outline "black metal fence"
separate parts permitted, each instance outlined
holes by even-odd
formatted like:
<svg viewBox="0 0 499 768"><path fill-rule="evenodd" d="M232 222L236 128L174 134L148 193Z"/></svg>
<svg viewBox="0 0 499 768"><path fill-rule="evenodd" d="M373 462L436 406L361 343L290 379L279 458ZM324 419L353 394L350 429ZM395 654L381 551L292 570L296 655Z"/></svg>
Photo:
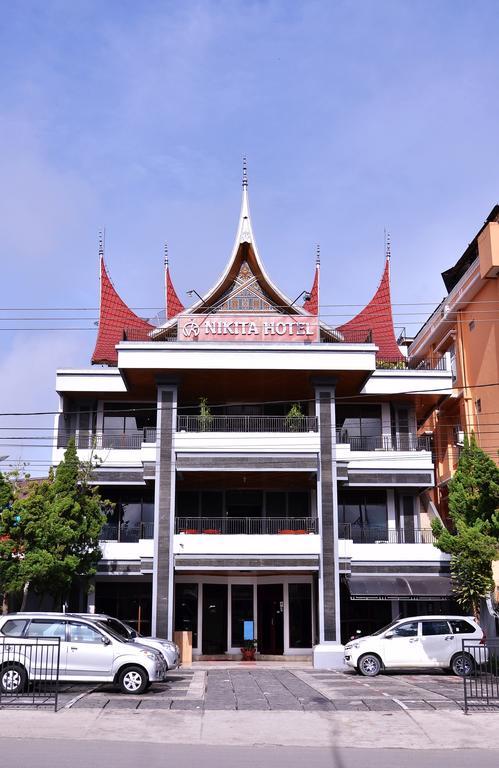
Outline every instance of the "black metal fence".
<svg viewBox="0 0 499 768"><path fill-rule="evenodd" d="M472 708L493 707L499 709L499 638L481 641L462 640L462 646L464 659L463 663L464 705L464 710L467 715Z"/></svg>
<svg viewBox="0 0 499 768"><path fill-rule="evenodd" d="M113 524L105 524L102 529L98 539L101 541L114 541L130 543L135 543L142 539L150 539L154 538L154 523L141 522L137 524L122 523L121 525Z"/></svg>
<svg viewBox="0 0 499 768"><path fill-rule="evenodd" d="M339 526L339 538L344 539L349 539L356 543L372 544L377 543L404 544L433 544L435 540L432 530L427 528L390 529L386 526L361 526L347 523Z"/></svg>
<svg viewBox="0 0 499 768"><path fill-rule="evenodd" d="M31 638L3 637L0 641L0 707L11 706L51 706L57 711L59 688L60 656L60 638Z"/></svg>
<svg viewBox="0 0 499 768"><path fill-rule="evenodd" d="M318 518L307 517L295 518L274 518L252 517L221 518L178 517L175 520L175 534L198 534L253 535L298 534L318 534Z"/></svg>

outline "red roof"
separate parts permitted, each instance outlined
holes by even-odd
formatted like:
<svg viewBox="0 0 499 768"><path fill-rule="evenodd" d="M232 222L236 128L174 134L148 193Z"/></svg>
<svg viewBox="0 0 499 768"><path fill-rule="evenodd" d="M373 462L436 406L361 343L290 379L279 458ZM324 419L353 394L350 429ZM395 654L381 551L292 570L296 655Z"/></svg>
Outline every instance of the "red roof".
<svg viewBox="0 0 499 768"><path fill-rule="evenodd" d="M168 265L167 263L166 270L166 306L167 320L170 320L184 310L184 306L179 299L172 282Z"/></svg>
<svg viewBox="0 0 499 768"><path fill-rule="evenodd" d="M350 333L357 341L359 332L372 332L372 340L379 348L376 358L391 361L403 360L403 356L398 347L394 331L390 289L390 261L387 257L381 280L375 294L366 307L348 322L337 328L345 337L348 342Z"/></svg>
<svg viewBox="0 0 499 768"><path fill-rule="evenodd" d="M310 292L310 298L305 301L302 307L311 314L314 315L318 315L319 311L319 264L317 264L315 274L314 280L312 288Z"/></svg>
<svg viewBox="0 0 499 768"><path fill-rule="evenodd" d="M155 327L139 317L125 304L116 291L110 280L105 266L103 257L101 257L100 272L100 308L98 336L92 358L92 364L98 364L117 365L118 354L115 348L118 343L123 340L125 330L138 338L146 338L149 331Z"/></svg>

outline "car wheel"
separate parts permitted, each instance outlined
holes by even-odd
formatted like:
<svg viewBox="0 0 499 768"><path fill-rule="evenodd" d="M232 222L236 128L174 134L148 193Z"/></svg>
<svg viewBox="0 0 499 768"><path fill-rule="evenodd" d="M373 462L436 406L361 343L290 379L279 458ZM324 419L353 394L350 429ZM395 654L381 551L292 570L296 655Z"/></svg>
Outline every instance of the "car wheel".
<svg viewBox="0 0 499 768"><path fill-rule="evenodd" d="M147 673L142 667L136 666L129 666L119 673L118 684L122 693L137 695L143 693L146 689L149 681Z"/></svg>
<svg viewBox="0 0 499 768"><path fill-rule="evenodd" d="M382 668L382 664L380 659L377 655L373 654L365 654L359 659L358 664L358 671L364 676L375 676L379 674Z"/></svg>
<svg viewBox="0 0 499 768"><path fill-rule="evenodd" d="M462 677L470 675L473 671L475 667L475 663L473 659L469 654L465 653L459 653L454 656L451 662L451 670L453 674Z"/></svg>
<svg viewBox="0 0 499 768"><path fill-rule="evenodd" d="M27 674L23 667L16 664L4 664L0 673L0 689L2 694L18 694L24 691L27 681Z"/></svg>

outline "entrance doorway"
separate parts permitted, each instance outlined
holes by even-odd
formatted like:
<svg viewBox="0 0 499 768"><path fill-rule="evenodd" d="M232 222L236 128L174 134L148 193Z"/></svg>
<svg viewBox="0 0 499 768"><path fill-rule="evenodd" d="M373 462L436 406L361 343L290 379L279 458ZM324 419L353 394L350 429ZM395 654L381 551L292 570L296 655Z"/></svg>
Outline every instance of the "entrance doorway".
<svg viewBox="0 0 499 768"><path fill-rule="evenodd" d="M283 617L284 613L283 590L283 584L269 584L265 585L258 585L257 601L258 605L258 651L263 654L282 655L284 651L284 626Z"/></svg>
<svg viewBox="0 0 499 768"><path fill-rule="evenodd" d="M202 631L202 653L206 655L213 655L224 654L227 650L227 621L228 599L228 588L226 584L215 584L205 583L203 586L203 608Z"/></svg>

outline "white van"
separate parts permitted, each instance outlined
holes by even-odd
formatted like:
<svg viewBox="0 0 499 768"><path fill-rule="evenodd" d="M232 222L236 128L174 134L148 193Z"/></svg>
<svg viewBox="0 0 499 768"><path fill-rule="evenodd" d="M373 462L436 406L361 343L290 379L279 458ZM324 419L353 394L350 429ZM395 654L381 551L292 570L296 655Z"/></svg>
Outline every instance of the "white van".
<svg viewBox="0 0 499 768"><path fill-rule="evenodd" d="M344 662L366 676L375 676L385 669L409 669L437 667L451 670L454 674L462 676L471 673L475 666L474 653L462 653L462 640L476 641L479 645L484 639L484 633L473 617L451 616L419 616L397 620L369 636L358 638L346 644L344 650Z"/></svg>
<svg viewBox="0 0 499 768"><path fill-rule="evenodd" d="M31 680L38 680L48 674L50 678L56 677L57 657L49 650L50 638L60 638L59 681L96 682L115 683L123 693L140 694L153 682L165 680L167 667L163 657L158 651L135 642L128 642L108 628L88 620L69 616L61 613L16 613L0 616L0 688L3 693L14 694L23 691Z"/></svg>

